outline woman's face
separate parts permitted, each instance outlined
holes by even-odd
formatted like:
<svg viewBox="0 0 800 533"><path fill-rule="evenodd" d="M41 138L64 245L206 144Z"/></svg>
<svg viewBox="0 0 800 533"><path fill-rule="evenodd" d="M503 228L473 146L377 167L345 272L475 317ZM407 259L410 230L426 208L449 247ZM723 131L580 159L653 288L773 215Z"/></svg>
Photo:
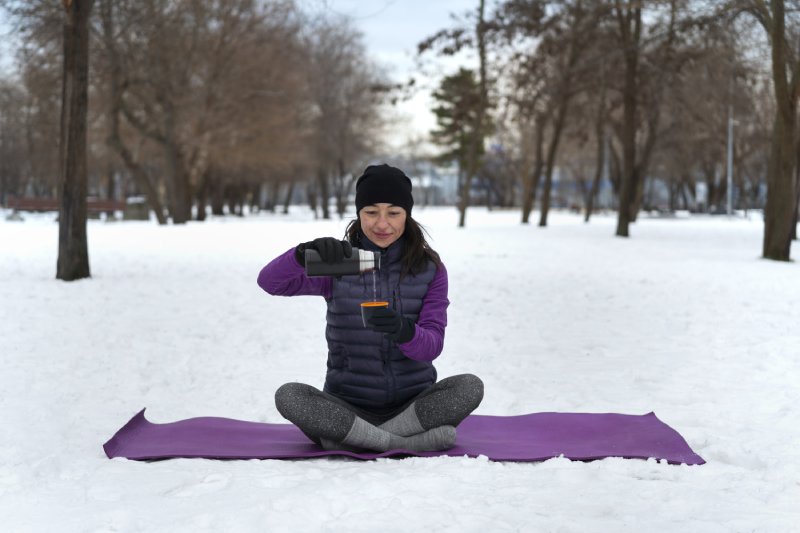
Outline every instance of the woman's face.
<svg viewBox="0 0 800 533"><path fill-rule="evenodd" d="M404 232L407 215L405 209L401 207L386 203L379 203L363 207L359 212L359 217L361 224L362 231L368 239L381 248L386 248L396 241Z"/></svg>

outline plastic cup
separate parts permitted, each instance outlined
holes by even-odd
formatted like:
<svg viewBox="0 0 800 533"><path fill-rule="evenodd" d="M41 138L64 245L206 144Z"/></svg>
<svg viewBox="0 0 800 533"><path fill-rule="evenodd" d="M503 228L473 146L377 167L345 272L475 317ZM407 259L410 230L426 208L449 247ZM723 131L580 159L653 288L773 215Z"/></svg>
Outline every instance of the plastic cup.
<svg viewBox="0 0 800 533"><path fill-rule="evenodd" d="M371 301L367 302L361 302L361 310L362 320L364 327L368 327L368 321L372 316L375 309L382 308L388 308L388 301Z"/></svg>

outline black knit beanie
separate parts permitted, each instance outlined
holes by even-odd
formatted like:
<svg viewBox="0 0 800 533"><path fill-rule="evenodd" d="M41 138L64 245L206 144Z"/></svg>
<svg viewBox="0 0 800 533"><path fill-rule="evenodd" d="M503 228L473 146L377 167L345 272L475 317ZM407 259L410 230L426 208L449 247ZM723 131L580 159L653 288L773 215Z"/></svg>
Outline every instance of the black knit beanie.
<svg viewBox="0 0 800 533"><path fill-rule="evenodd" d="M356 195L355 200L357 213L366 206L378 203L389 203L404 208L409 217L413 206L412 187L411 181L402 170L385 164L368 166L358 179L356 185Z"/></svg>

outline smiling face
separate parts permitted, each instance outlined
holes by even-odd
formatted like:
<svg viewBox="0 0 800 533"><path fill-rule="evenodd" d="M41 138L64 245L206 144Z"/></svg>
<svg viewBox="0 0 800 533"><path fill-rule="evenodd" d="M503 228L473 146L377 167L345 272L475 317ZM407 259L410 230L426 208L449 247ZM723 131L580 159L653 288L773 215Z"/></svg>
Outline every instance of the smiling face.
<svg viewBox="0 0 800 533"><path fill-rule="evenodd" d="M365 206L359 211L359 215L362 231L369 240L381 248L386 248L396 241L404 232L407 215L404 208L387 203L379 203Z"/></svg>

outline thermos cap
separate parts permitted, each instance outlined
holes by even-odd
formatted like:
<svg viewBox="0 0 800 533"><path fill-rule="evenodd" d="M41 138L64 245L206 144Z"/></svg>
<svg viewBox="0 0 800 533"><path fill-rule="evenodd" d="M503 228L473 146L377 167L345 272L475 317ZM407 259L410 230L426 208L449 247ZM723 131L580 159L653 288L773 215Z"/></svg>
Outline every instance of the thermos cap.
<svg viewBox="0 0 800 533"><path fill-rule="evenodd" d="M369 270L378 269L380 265L380 254L376 252L373 252L361 249L353 249L353 255L357 250L360 264L360 271L365 271Z"/></svg>

